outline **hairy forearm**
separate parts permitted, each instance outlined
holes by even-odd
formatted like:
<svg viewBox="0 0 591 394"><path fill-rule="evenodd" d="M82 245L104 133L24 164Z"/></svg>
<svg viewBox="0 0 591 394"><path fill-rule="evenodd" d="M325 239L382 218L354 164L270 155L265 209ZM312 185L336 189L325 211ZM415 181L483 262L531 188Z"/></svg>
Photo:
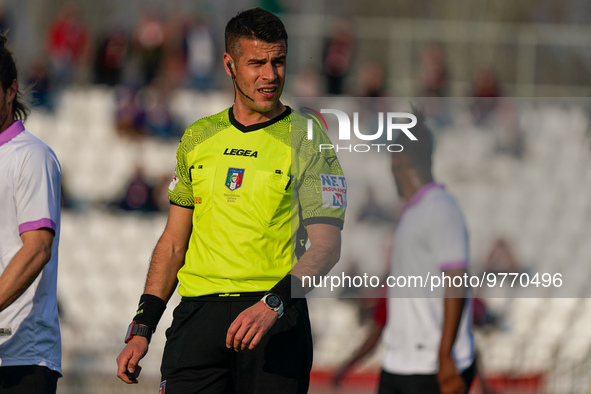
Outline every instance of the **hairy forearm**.
<svg viewBox="0 0 591 394"><path fill-rule="evenodd" d="M320 248L314 248L312 245L304 254L293 268L291 273L300 279L304 276L309 276L326 275L339 259L340 254L323 250Z"/></svg>
<svg viewBox="0 0 591 394"><path fill-rule="evenodd" d="M169 216L165 230L157 243L152 256L145 287L144 293L156 296L167 302L171 296L177 284L177 273L184 263L185 256L192 227L192 210L172 205L169 212Z"/></svg>
<svg viewBox="0 0 591 394"><path fill-rule="evenodd" d="M156 246L153 253L145 285L144 293L151 294L159 297L166 301L168 301L176 287L177 281L177 273L184 263L186 247L177 247L168 239L166 234L163 234Z"/></svg>
<svg viewBox="0 0 591 394"><path fill-rule="evenodd" d="M329 272L338 261L340 257L341 243L341 238L340 229L335 226L324 224L309 225L307 229L310 241L310 246L291 270L291 274L303 282L304 277L324 276ZM306 287L302 290L306 293L314 289Z"/></svg>
<svg viewBox="0 0 591 394"><path fill-rule="evenodd" d="M52 234L48 240L43 239L25 242L10 262L0 277L0 311L4 310L23 294L26 290L35 280L45 265L51 259L51 243L53 236Z"/></svg>

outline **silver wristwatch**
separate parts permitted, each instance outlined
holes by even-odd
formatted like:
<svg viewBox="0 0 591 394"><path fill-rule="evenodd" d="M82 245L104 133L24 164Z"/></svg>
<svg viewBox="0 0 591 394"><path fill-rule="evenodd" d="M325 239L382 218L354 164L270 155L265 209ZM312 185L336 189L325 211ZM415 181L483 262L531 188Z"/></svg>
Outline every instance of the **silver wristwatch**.
<svg viewBox="0 0 591 394"><path fill-rule="evenodd" d="M275 294L271 293L267 293L262 299L266 306L271 309L277 312L278 312L278 318L281 318L284 312L284 307L283 302L280 297Z"/></svg>

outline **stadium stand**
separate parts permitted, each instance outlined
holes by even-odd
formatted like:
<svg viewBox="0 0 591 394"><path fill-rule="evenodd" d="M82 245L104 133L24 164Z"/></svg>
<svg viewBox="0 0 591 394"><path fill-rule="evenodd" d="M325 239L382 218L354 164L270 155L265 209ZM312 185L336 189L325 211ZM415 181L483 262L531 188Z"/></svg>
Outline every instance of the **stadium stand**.
<svg viewBox="0 0 591 394"><path fill-rule="evenodd" d="M591 209L591 153L587 135L588 119L578 102L562 105L548 103L534 104L520 102L520 127L525 131L526 151L521 161L495 153L491 131L460 122L438 133L435 174L458 198L464 209L471 235L471 255L477 271L494 239L501 234L511 240L524 272L563 272L568 288L549 288L537 294L541 297L562 297L558 298L489 298L487 305L498 318L495 327L478 330L477 337L482 381L504 392L550 392L559 393L584 392L589 388L591 356L591 300L583 297L591 271L590 259ZM154 386L121 387L115 378L114 360L122 345L122 338L143 286L151 251L167 220L164 213L145 214L110 210L105 203L120 196L136 164L142 165L151 180L173 172L176 143L147 138L142 141L129 141L116 135L113 124L113 92L104 88L66 90L53 113L33 112L27 126L54 148L62 163L66 186L79 207L63 213L58 293L62 313L65 377L61 382L60 393L151 392ZM391 205L394 192L387 156L370 154L342 160L351 188L348 226L344 235L343 262L362 259L363 269L370 274L383 272L391 224L353 224L367 183L375 187L380 204ZM334 299L312 299L310 305L315 341L315 372L330 371L355 349L368 327L359 320L355 303ZM184 90L174 98L179 116L188 121L222 109L228 101L224 94L200 95ZM156 383L165 329L172 319L169 307L154 338L151 352L143 363L145 381ZM378 372L381 352L377 351L356 372ZM489 293L479 296L519 296L517 291L512 294ZM101 383L90 387L83 382L99 378Z"/></svg>

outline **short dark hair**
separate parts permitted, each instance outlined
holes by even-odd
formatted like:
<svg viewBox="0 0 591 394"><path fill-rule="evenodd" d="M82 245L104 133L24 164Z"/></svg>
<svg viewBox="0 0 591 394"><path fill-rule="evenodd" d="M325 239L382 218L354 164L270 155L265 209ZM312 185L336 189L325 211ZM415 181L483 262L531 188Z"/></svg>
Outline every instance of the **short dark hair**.
<svg viewBox="0 0 591 394"><path fill-rule="evenodd" d="M270 12L258 7L256 7L239 13L228 22L225 29L225 50L232 56L239 56L239 52L238 43L240 38L257 39L267 43L274 43L278 41L284 40L287 46L288 36L284 25L278 17Z"/></svg>
<svg viewBox="0 0 591 394"><path fill-rule="evenodd" d="M7 39L6 32L0 35L0 83L5 94L15 79L18 81L18 74L16 65L11 52L6 46ZM16 95L12 103L12 114L13 119L26 120L30 111L24 103L19 99L23 97L21 92L17 91Z"/></svg>
<svg viewBox="0 0 591 394"><path fill-rule="evenodd" d="M416 141L408 139L408 138L402 131L393 143L403 145L403 151L395 154L403 154L408 156L412 163L414 165L422 171L430 171L432 167L433 143L433 134L425 123L425 116L418 108L412 107L412 113L417 117L417 124L409 130L417 139Z"/></svg>

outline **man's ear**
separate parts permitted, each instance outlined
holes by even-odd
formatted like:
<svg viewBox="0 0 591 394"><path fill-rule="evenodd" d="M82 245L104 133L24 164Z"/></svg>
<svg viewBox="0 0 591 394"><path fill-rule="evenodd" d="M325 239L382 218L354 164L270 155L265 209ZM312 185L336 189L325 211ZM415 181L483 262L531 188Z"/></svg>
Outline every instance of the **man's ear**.
<svg viewBox="0 0 591 394"><path fill-rule="evenodd" d="M234 70L230 67L234 67L234 61L231 56L231 55L226 52L223 56L224 67L227 75L231 77L234 77L233 72Z"/></svg>
<svg viewBox="0 0 591 394"><path fill-rule="evenodd" d="M6 92L6 98L8 103L12 103L16 97L18 90L18 83L16 79L14 79L12 83L8 88Z"/></svg>

